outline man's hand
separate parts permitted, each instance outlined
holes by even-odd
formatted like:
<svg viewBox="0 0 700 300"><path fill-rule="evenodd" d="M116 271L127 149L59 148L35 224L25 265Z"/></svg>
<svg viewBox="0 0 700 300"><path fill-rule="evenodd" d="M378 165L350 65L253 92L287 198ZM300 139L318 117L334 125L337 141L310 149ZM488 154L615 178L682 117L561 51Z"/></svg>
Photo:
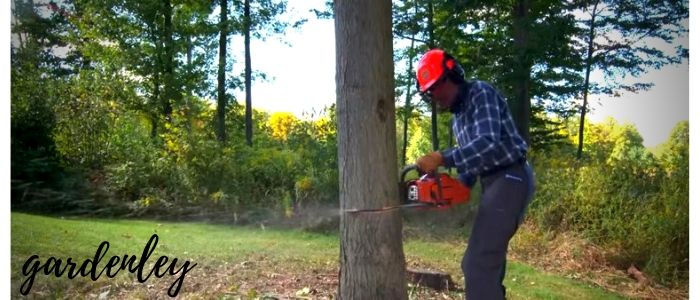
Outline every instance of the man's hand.
<svg viewBox="0 0 700 300"><path fill-rule="evenodd" d="M432 173L437 170L438 167L443 164L443 158L441 152L435 151L419 158L416 162L416 164L421 171L428 173Z"/></svg>

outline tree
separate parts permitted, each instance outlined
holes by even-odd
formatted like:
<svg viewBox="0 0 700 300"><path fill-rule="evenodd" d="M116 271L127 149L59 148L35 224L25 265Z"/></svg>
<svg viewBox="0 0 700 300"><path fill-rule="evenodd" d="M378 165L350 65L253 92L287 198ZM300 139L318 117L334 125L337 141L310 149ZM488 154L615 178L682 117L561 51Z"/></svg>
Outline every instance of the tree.
<svg viewBox="0 0 700 300"><path fill-rule="evenodd" d="M412 7L414 15L418 13L418 8L417 1L404 1L404 7L399 6L394 10L399 16L392 18L400 20L393 25L399 28L394 28L395 34L403 35L404 31L408 31L410 35L410 46L405 52L408 61L408 65L405 76L406 77L397 79L397 85L402 82L405 87L405 103L399 114L402 120L402 144L401 161L402 165L406 165L407 150L409 137L408 130L409 121L413 111L413 107L411 103L411 98L416 94L410 90L414 84L413 79L414 77L413 62L416 56L415 37L418 29L415 22L405 22L405 20L411 20L409 11Z"/></svg>
<svg viewBox="0 0 700 300"><path fill-rule="evenodd" d="M267 126L270 128L272 137L283 141L287 141L290 135L295 129L295 128L299 126L300 120L295 116L291 113L287 112L276 112L271 115L267 122Z"/></svg>
<svg viewBox="0 0 700 300"><path fill-rule="evenodd" d="M250 43L252 37L259 38L264 38L268 33L281 34L290 26L295 28L306 22L303 19L290 22L278 20L276 17L286 11L286 0L275 1L271 0L261 0L257 1L243 0L243 6L242 19L240 23L240 30L244 36L244 56L245 62L244 79L246 98L245 125L246 142L249 146L252 145L253 131L253 117L251 88L253 72L252 69Z"/></svg>
<svg viewBox="0 0 700 300"><path fill-rule="evenodd" d="M171 122L173 107L173 103L178 101L180 93L176 89L176 80L175 76L176 68L175 53L173 37L173 26L172 19L173 7L170 2L170 0L162 0L162 11L164 19L163 30L164 63L163 67L164 83L164 98L161 99L161 103L166 122Z"/></svg>
<svg viewBox="0 0 700 300"><path fill-rule="evenodd" d="M579 37L581 47L585 47L586 56L585 65L585 80L583 88L583 103L580 110L579 141L577 157L581 158L583 150L585 116L588 109L588 95L601 93L619 96L620 91L635 92L651 88L653 84L638 82L627 85L619 81L629 75L636 77L650 68L659 68L667 64L680 63L682 59L688 57L688 49L677 45L675 54L670 55L653 45L653 41L660 41L670 46L676 38L689 31L683 22L688 19L689 13L687 1L655 0L633 1L587 0L575 2L576 6L583 11L583 15L588 17L579 20L585 30L585 36ZM606 78L603 84L590 83L590 75L593 69L601 70Z"/></svg>
<svg viewBox="0 0 700 300"><path fill-rule="evenodd" d="M405 79L406 89L406 102L404 118L404 131L407 132L407 124L410 113L413 108L410 104L410 97L413 96L410 90L411 83L413 75L412 64L418 50L423 51L439 47L439 43L435 38L435 31L434 16L435 10L433 0L428 0L423 2L417 0L412 3L406 1L403 6L396 6L397 15L394 17L396 20L393 25L394 34L399 37L404 39L408 39L411 43L410 47L405 50L407 56L409 68L407 72L408 77ZM437 151L440 147L438 132L438 114L435 102L429 102L432 128L436 128L431 133L432 149ZM405 152L405 146L408 139L404 133L404 154ZM422 46L417 47L414 42L421 42ZM402 159L405 164L405 153ZM412 7L414 12L409 12Z"/></svg>
<svg viewBox="0 0 700 300"><path fill-rule="evenodd" d="M465 70L467 79L478 79L491 82L504 93L519 129L527 139L530 134L536 135L537 144L547 143L550 139L545 128L530 128L544 124L536 112L544 110L548 113L566 114L570 111L568 102L580 89L580 53L573 50L569 42L570 37L578 32L574 19L569 12L569 5L560 1L506 1L502 0L482 1L445 1L419 0L415 13L408 13L408 5L396 6L405 13L396 15L395 34L399 38L411 40L427 45L431 44L447 50L458 59ZM412 32L418 33L412 37Z"/></svg>
<svg viewBox="0 0 700 300"><path fill-rule="evenodd" d="M26 181L38 183L41 185L54 183L63 176L54 139L56 127L55 111L59 101L65 98L63 91L66 81L72 74L70 56L58 54L54 49L61 49L66 46L66 30L69 26L66 14L54 3L37 3L32 0L17 0L12 2L11 53L10 61L11 69L11 116L10 120L11 146L11 172L13 191L16 184ZM15 199L14 191L12 198Z"/></svg>
<svg viewBox="0 0 700 300"><path fill-rule="evenodd" d="M245 59L245 81L246 103L245 117L246 139L247 145L252 146L252 106L251 83L251 72L250 39L251 26L250 5L250 0L244 0L244 6L243 27L244 37Z"/></svg>
<svg viewBox="0 0 700 300"><path fill-rule="evenodd" d="M679 179L679 181L683 180L687 183L689 171L689 121L682 121L675 125L667 141L661 145L661 160L668 172L670 177L675 177Z"/></svg>
<svg viewBox="0 0 700 300"><path fill-rule="evenodd" d="M531 73L532 63L529 58L528 52L529 36L529 17L530 4L528 0L516 0L513 5L512 12L513 34L514 59L513 76L513 90L514 98L512 102L513 117L520 134L529 145L530 141L529 130L530 108L530 102L529 87L531 79Z"/></svg>
<svg viewBox="0 0 700 300"><path fill-rule="evenodd" d="M127 73L141 82L135 87L144 97L143 103L132 103L133 108L138 109L149 115L151 126L151 137L156 139L160 121L167 111L172 109L168 95L165 91L166 82L174 80L174 73L170 72L166 81L165 74L166 51L164 50L165 30L165 14L163 1L157 0L134 2L127 2L118 0L96 1L74 0L74 12L76 16L72 21L76 28L72 33L74 41L83 41L75 44L76 51L84 53L93 66L102 66L106 72ZM168 91L171 97L175 94L170 83ZM173 54L175 49L171 47L167 53ZM175 65L171 63L172 71Z"/></svg>
<svg viewBox="0 0 700 300"><path fill-rule="evenodd" d="M228 0L220 0L220 20L219 27L220 27L218 72L217 83L217 89L218 93L217 98L217 106L216 129L217 138L221 143L226 141L225 119L226 103L227 105L226 96L226 78L225 74L226 66L226 54L228 34Z"/></svg>
<svg viewBox="0 0 700 300"><path fill-rule="evenodd" d="M361 209L379 208L398 204L397 176L395 115L393 81L391 1L364 0L360 1L334 1L336 45L336 58L339 178L340 184L340 210L356 208ZM402 230L400 210L389 210L379 213L342 213L340 223L340 264L339 297L343 299L406 299L405 262L402 246Z"/></svg>

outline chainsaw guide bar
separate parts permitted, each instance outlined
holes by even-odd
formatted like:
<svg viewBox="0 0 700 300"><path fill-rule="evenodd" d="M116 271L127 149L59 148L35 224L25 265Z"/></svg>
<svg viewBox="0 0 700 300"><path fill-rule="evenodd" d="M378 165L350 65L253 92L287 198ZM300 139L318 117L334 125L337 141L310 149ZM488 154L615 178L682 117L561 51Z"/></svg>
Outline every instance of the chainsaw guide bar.
<svg viewBox="0 0 700 300"><path fill-rule="evenodd" d="M343 210L343 212L348 213L354 213L375 212L382 212L391 211L396 209L407 208L430 208L435 206L423 203L412 203L410 204L406 204L386 207L374 209L347 209Z"/></svg>

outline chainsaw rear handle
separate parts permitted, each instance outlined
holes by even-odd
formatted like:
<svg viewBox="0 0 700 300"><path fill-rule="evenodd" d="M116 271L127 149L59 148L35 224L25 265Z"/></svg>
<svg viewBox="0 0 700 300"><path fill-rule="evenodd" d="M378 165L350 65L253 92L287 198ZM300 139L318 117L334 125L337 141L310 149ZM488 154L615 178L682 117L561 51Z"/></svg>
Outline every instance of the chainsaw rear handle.
<svg viewBox="0 0 700 300"><path fill-rule="evenodd" d="M405 182L406 176L410 171L415 170L420 174L420 170L419 170L417 165L415 164L408 164L410 165L406 165L401 171L400 176L400 182Z"/></svg>

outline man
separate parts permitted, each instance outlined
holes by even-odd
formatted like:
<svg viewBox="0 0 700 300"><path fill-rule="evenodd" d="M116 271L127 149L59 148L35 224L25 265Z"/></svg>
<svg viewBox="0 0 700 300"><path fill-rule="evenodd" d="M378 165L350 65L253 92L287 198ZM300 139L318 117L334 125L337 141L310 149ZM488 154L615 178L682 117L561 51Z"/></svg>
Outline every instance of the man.
<svg viewBox="0 0 700 300"><path fill-rule="evenodd" d="M487 83L477 80L468 82L464 78L464 72L456 60L441 49L432 49L423 55L418 64L416 73L419 90L430 101L435 101L438 107L453 112L453 129L458 143L457 147L430 153L418 159L417 164L422 171L432 174L439 166L456 167L461 181L471 188L480 176L482 188L482 193L477 214L461 266L465 276L466 297L470 300L505 299L505 288L502 284L505 274L507 246L522 221L527 207L534 191L534 180L532 170L526 161L527 145L518 132L505 101L496 89Z"/></svg>

